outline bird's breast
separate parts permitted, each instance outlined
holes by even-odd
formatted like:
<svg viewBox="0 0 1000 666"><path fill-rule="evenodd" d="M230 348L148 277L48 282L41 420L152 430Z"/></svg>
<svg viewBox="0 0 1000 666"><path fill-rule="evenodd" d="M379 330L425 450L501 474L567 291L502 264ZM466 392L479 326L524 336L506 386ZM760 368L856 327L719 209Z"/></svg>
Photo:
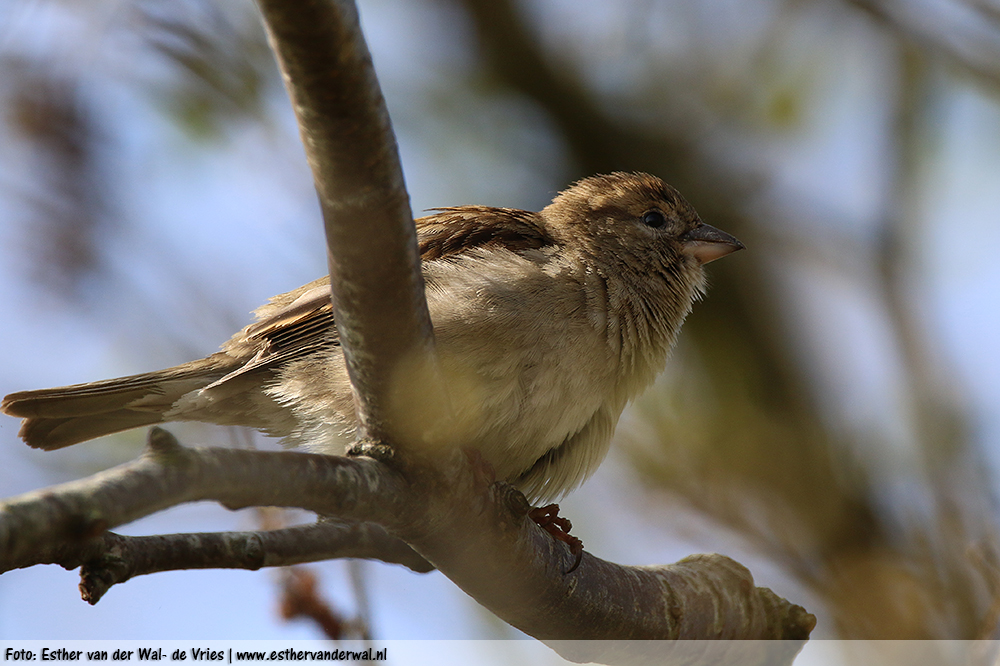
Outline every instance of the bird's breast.
<svg viewBox="0 0 1000 666"><path fill-rule="evenodd" d="M427 294L440 365L452 407L453 435L457 441L476 445L496 468L499 478L512 479L524 472L540 457L581 430L609 400L616 400L617 351L608 346L603 297L588 295L586 270L534 262L509 253L463 265L447 264L434 271Z"/></svg>

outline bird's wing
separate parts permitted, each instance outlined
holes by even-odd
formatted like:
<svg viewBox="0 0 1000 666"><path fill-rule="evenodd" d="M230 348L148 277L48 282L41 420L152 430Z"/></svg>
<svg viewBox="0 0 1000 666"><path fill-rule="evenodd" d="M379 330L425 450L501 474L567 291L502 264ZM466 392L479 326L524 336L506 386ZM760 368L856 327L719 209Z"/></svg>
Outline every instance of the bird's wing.
<svg viewBox="0 0 1000 666"><path fill-rule="evenodd" d="M202 389L209 392L227 383L235 387L234 380L249 373L275 368L320 351L339 345L339 336L333 318L328 275L291 292L277 296L256 311L257 321L243 329L223 345L223 353L246 360L240 367Z"/></svg>
<svg viewBox="0 0 1000 666"><path fill-rule="evenodd" d="M446 259L483 247L502 247L516 253L556 244L539 222L539 214L516 209L475 206L464 206L438 209L436 214L416 219L420 255L424 262Z"/></svg>
<svg viewBox="0 0 1000 666"><path fill-rule="evenodd" d="M275 297L256 311L257 321L245 328L224 345L224 352L248 360L239 368L205 388L211 389L249 372L276 367L339 344L339 337L334 322L330 296L329 276L325 276L295 290ZM438 209L436 213L416 220L419 250L423 262L450 260L479 248L502 247L514 252L538 249L555 243L539 223L537 213L514 209L464 206Z"/></svg>

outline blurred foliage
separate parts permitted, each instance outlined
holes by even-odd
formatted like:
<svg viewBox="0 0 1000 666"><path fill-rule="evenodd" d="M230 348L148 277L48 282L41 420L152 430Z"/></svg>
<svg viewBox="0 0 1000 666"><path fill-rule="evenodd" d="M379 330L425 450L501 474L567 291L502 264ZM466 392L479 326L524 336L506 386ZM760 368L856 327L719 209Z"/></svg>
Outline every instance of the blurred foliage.
<svg viewBox="0 0 1000 666"><path fill-rule="evenodd" d="M79 83L44 61L32 61L7 54L0 54L0 67L5 72L4 103L8 134L23 142L27 154L21 163L20 181L12 184L29 203L31 235L28 241L35 259L31 264L32 277L48 285L51 291L69 301L80 296L80 287L89 273L101 270L100 235L106 231L109 220L106 189L102 180L99 145L101 137L99 123L82 97Z"/></svg>
<svg viewBox="0 0 1000 666"><path fill-rule="evenodd" d="M988 3L958 0L917 4L875 0L760 0L750 3L635 0L615 3L519 2L512 0L426 0L427 11L450 12L457 44L467 39L473 50L457 73L428 72L421 109L439 109L456 127L478 121L443 99L449 86L467 85L464 96L512 95L544 117L545 127L565 149L571 178L618 169L652 171L676 185L709 222L742 238L750 250L711 267L712 294L695 308L667 377L638 404L636 424L618 437L645 481L737 532L823 600L834 626L825 629L844 638L995 638L1000 617L1000 570L994 492L952 374L913 299L922 218L921 169L935 154L930 146L940 81L972 77L994 101L1000 88L1000 11ZM9 131L34 146L36 238L35 255L61 289L100 267L101 234L107 233L109 195L101 178L99 103L80 93L83 73L53 66L51 56L37 51L30 61L2 55L8 76L2 92ZM136 85L157 98L178 126L198 139L221 137L234 122L268 122L277 77L262 32L248 3L142 0L113 27L140 45L132 48L167 65L167 75L137 75ZM891 357L900 359L895 381L901 404L884 414L882 427L845 427L837 407L858 388L850 383L834 396L819 364L808 359L824 343L807 328L801 285L804 265L827 267L875 304ZM851 205L837 207L850 193L802 193L775 183L776 155L801 142L829 140L833 107L867 104L878 128L877 203L859 234ZM876 84L866 93L844 101L842 54L855 52ZM817 225L794 224L796 215Z"/></svg>
<svg viewBox="0 0 1000 666"><path fill-rule="evenodd" d="M259 19L252 13L227 3L202 2L194 0L178 3L159 0L147 0L138 5L142 35L151 49L161 55L180 74L166 86L160 86L157 93L163 104L179 125L196 137L209 138L224 134L226 128L241 118L260 122L266 119L264 106L269 83L276 83L277 71Z"/></svg>

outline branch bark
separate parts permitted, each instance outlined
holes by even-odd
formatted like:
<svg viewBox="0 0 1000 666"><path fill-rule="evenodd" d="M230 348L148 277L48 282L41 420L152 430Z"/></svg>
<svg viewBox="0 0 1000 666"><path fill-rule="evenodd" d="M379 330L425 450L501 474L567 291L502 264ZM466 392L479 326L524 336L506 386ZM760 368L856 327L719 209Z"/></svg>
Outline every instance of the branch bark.
<svg viewBox="0 0 1000 666"><path fill-rule="evenodd" d="M405 443L406 433L392 432L397 419L390 417L397 369L404 364L413 373L413 358L430 358L433 347L433 331L425 299L414 224L391 123L362 32L353 0L258 0L270 41L289 91L320 201L326 232L335 317L354 389L362 438Z"/></svg>

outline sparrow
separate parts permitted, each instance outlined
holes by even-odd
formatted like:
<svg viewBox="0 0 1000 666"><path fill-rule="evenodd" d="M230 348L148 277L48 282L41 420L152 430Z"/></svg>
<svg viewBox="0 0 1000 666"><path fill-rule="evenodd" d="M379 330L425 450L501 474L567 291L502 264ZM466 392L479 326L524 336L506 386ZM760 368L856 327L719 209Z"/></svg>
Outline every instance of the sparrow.
<svg viewBox="0 0 1000 666"><path fill-rule="evenodd" d="M427 302L434 329L436 355L449 399L446 416L413 420L438 440L477 448L501 480L509 482L535 502L560 498L583 482L603 462L622 410L661 372L687 313L706 288L704 265L744 247L735 237L706 224L673 187L649 174L619 172L582 179L557 195L541 212L479 206L441 208L415 221ZM30 447L52 450L120 431L170 421L195 421L252 427L306 450L342 455L355 437L356 419L351 387L331 308L328 276L273 298L255 312L256 319L208 357L163 370L103 381L7 395L0 406L3 413L24 419L19 434Z"/></svg>

